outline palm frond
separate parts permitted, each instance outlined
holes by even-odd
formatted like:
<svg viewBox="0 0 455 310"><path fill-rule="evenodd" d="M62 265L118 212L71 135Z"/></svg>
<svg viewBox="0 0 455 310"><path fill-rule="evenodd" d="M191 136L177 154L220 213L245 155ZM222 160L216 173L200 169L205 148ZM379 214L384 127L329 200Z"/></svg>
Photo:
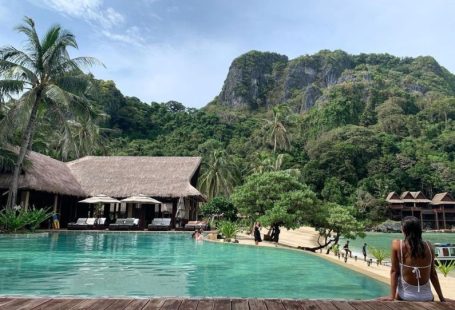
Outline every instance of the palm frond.
<svg viewBox="0 0 455 310"><path fill-rule="evenodd" d="M24 24L16 27L17 31L26 35L28 39L28 50L32 56L33 62L37 64L37 69L40 70L42 66L41 55L42 57L42 50L39 38L36 31L35 26L34 20L28 17L24 17Z"/></svg>

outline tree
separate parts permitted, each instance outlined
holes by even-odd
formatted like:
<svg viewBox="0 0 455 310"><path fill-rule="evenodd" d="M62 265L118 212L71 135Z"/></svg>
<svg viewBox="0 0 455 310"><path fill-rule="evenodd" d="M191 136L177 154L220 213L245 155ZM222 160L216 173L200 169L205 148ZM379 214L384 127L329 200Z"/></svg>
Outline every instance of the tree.
<svg viewBox="0 0 455 310"><path fill-rule="evenodd" d="M214 197L210 202L206 203L201 206L200 211L203 215L209 217L213 219L216 215L217 216L224 219L230 221L237 221L237 215L238 211L230 199L222 196Z"/></svg>
<svg viewBox="0 0 455 310"><path fill-rule="evenodd" d="M52 26L40 41L34 22L31 18L26 17L23 24L16 29L27 37L27 45L24 52L11 46L0 48L0 94L4 97L16 94L20 96L16 102L16 107L26 107L30 110L25 123L26 127L22 133L19 152L14 169L8 196L7 208L16 205L19 175L25 158L33 139L39 110L44 109L48 113L54 113L56 119L60 117L67 117L57 111L68 113L70 111L82 113L90 111L90 104L83 94L87 88L87 80L80 68L84 66L90 66L98 62L94 58L84 57L70 58L67 50L69 47L78 48L77 43L73 34L63 29L58 25ZM12 120L7 115L3 120Z"/></svg>
<svg viewBox="0 0 455 310"><path fill-rule="evenodd" d="M309 223L312 216L318 208L318 202L315 193L310 190L309 187L302 183L294 176L286 172L281 171L277 172L269 172L248 176L244 184L237 187L231 197L234 204L239 210L241 214L248 217L252 222L258 219L263 220L266 225L278 224L283 225L288 228L294 228L299 226L304 223Z"/></svg>
<svg viewBox="0 0 455 310"><path fill-rule="evenodd" d="M291 144L289 134L286 127L286 123L289 118L289 108L285 105L279 105L272 108L272 120L264 119L265 123L264 128L267 132L269 141L272 146L273 144L273 152L275 153L277 149L281 149L285 150L289 149Z"/></svg>
<svg viewBox="0 0 455 310"><path fill-rule="evenodd" d="M200 188L207 196L209 200L220 195L229 195L238 181L238 174L237 167L232 162L224 150L214 150L210 155L208 160L209 161L203 164L204 169L200 179Z"/></svg>
<svg viewBox="0 0 455 310"><path fill-rule="evenodd" d="M355 238L358 236L363 237L365 228L363 223L357 220L355 216L355 209L351 206L344 206L334 203L325 203L317 214L313 219L313 224L319 232L320 237L324 238L322 245L318 239L319 246L311 248L305 248L308 250L315 251L327 247L331 244L335 245L339 243L339 239L342 235L347 238ZM329 253L329 247L326 252Z"/></svg>

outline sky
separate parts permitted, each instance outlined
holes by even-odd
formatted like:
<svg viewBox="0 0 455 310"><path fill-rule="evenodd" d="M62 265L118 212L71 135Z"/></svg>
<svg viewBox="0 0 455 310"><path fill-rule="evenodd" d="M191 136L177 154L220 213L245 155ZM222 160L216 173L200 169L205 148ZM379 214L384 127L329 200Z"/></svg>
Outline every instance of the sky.
<svg viewBox="0 0 455 310"><path fill-rule="evenodd" d="M271 51L286 55L291 59L304 54L312 54L323 49L342 49L352 54L365 53L388 53L398 56L432 56L451 72L455 72L455 20L452 15L455 10L455 1L448 0L227 0L0 0L0 45L23 46L24 38L14 30L24 16L33 17L40 33L44 33L48 27L56 23L75 34L79 45L79 50L70 50L71 56L92 56L97 58L105 65L89 69L97 78L114 81L124 95L138 97L144 102L176 100L189 107L203 107L219 94L233 59L250 50Z"/></svg>

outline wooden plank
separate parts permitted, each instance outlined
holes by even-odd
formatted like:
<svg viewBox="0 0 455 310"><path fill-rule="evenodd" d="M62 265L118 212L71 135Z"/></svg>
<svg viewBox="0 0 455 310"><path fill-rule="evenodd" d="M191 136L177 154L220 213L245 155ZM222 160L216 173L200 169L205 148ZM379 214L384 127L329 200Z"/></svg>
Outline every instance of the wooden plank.
<svg viewBox="0 0 455 310"><path fill-rule="evenodd" d="M245 299L232 299L231 302L231 309L234 310L249 310L249 308L248 301Z"/></svg>
<svg viewBox="0 0 455 310"><path fill-rule="evenodd" d="M382 310L391 310L391 307L387 306L392 302L374 301L362 301L361 303L373 309ZM391 305L392 307L394 306L392 305Z"/></svg>
<svg viewBox="0 0 455 310"><path fill-rule="evenodd" d="M300 304L301 308L301 309L310 310L319 310L323 309L319 307L317 301L308 300L304 300L303 302L302 300Z"/></svg>
<svg viewBox="0 0 455 310"><path fill-rule="evenodd" d="M337 309L342 310L355 310L355 308L346 301L331 301L331 302Z"/></svg>
<svg viewBox="0 0 455 310"><path fill-rule="evenodd" d="M298 310L302 309L301 305L301 301L296 300L282 299L281 301L286 310Z"/></svg>
<svg viewBox="0 0 455 310"><path fill-rule="evenodd" d="M146 306L149 301L148 299L135 299L127 305L124 309L125 310L135 310L142 309Z"/></svg>
<svg viewBox="0 0 455 310"><path fill-rule="evenodd" d="M35 299L30 299L27 303L19 305L13 309L20 310L33 309L42 305L49 301L51 299L37 298Z"/></svg>
<svg viewBox="0 0 455 310"><path fill-rule="evenodd" d="M281 300L274 299L270 299L268 300L264 300L264 304L265 303L268 310L286 310L281 301Z"/></svg>
<svg viewBox="0 0 455 310"><path fill-rule="evenodd" d="M172 310L179 309L179 307L182 302L182 300L180 299L166 299L161 308L159 309L166 310Z"/></svg>
<svg viewBox="0 0 455 310"><path fill-rule="evenodd" d="M215 299L214 301L214 305L213 309L216 310L231 310L231 300L229 299Z"/></svg>
<svg viewBox="0 0 455 310"><path fill-rule="evenodd" d="M267 308L263 300L259 299L249 299L248 302L250 310L266 310Z"/></svg>
<svg viewBox="0 0 455 310"><path fill-rule="evenodd" d="M32 301L34 299L26 298L17 298L19 299L14 299L11 301L1 306L0 305L0 309L15 309L19 307Z"/></svg>
<svg viewBox="0 0 455 310"><path fill-rule="evenodd" d="M199 301L195 299L184 299L182 303L179 308L179 310L196 310Z"/></svg>
<svg viewBox="0 0 455 310"><path fill-rule="evenodd" d="M13 298L0 298L0 306L10 302L14 300Z"/></svg>
<svg viewBox="0 0 455 310"><path fill-rule="evenodd" d="M363 302L359 301L349 301L349 304L355 308L357 310L375 310L375 308L373 308Z"/></svg>
<svg viewBox="0 0 455 310"><path fill-rule="evenodd" d="M84 300L80 299L70 299L64 298L66 299L59 298L55 298L57 299L52 299L46 303L41 305L33 310L60 310L69 309L73 307Z"/></svg>
<svg viewBox="0 0 455 310"><path fill-rule="evenodd" d="M210 299L201 299L198 304L197 309L198 310L212 310L214 306L214 301Z"/></svg>
<svg viewBox="0 0 455 310"><path fill-rule="evenodd" d="M126 308L133 300L134 299L115 299L113 302L107 309L112 310L122 310Z"/></svg>
<svg viewBox="0 0 455 310"><path fill-rule="evenodd" d="M160 309L163 305L165 303L166 299L162 298L152 298L154 299L150 299L146 305L141 309L146 310L156 310Z"/></svg>

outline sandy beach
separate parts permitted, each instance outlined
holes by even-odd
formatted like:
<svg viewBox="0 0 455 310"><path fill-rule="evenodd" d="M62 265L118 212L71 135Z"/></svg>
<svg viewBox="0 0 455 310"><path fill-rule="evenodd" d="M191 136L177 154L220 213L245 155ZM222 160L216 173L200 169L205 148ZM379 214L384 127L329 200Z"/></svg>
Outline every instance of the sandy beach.
<svg viewBox="0 0 455 310"><path fill-rule="evenodd" d="M368 276L382 282L389 284L390 282L390 267L374 263L368 266L366 262L359 258L356 262L354 258L355 254L360 257L359 253L353 253L353 258L350 258L345 263L343 258L339 258L331 253L328 255L324 253L317 253L307 252L345 267ZM310 247L317 246L318 233L311 227L301 227L297 229L291 230L281 229L279 244L277 246L271 242L263 241L258 246L295 248L302 247ZM444 277L439 271L438 274L444 296L450 299L455 299L455 280L454 273L453 270L450 276ZM240 245L250 245L254 246L254 241L251 235L240 233L237 237ZM267 233L267 229L263 229L262 233ZM436 294L434 299L437 299Z"/></svg>

